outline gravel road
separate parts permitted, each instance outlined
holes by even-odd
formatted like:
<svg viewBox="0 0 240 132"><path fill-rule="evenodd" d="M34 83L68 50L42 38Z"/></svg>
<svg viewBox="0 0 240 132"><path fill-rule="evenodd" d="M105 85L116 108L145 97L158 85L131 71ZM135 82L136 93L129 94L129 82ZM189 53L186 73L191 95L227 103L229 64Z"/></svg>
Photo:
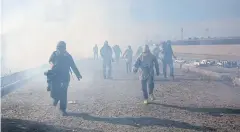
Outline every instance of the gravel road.
<svg viewBox="0 0 240 132"><path fill-rule="evenodd" d="M134 131L141 132L185 131L224 131L235 132L240 131L240 88L236 87L231 87L220 82L214 81L208 82L200 79L200 77L194 74L181 72L179 69L175 69L176 75L175 81L163 79L162 76L156 78L156 86L155 90L156 100L147 105L143 105L142 94L139 81L137 75L125 73L125 65L122 60L119 64L113 63L113 80L103 80L101 69L102 65L100 61L88 61L79 62L78 66L83 75L83 80L77 82L76 78L72 79L70 85L68 93L68 116L62 116L56 107L52 106L52 101L46 89L46 81L44 76L41 76L3 97L1 107L2 117L1 126L2 132L81 132L130 132Z"/></svg>

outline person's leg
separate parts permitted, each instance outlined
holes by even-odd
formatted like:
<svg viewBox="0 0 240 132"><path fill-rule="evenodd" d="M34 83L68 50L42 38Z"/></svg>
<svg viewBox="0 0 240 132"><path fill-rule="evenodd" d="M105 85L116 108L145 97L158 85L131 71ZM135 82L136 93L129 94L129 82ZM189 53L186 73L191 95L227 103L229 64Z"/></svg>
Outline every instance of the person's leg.
<svg viewBox="0 0 240 132"><path fill-rule="evenodd" d="M165 60L163 60L162 63L163 69L163 73L165 79L167 76L167 64Z"/></svg>
<svg viewBox="0 0 240 132"><path fill-rule="evenodd" d="M147 84L147 80L141 80L141 83L143 95L144 99L144 103L147 104L148 102L147 103L148 97Z"/></svg>
<svg viewBox="0 0 240 132"><path fill-rule="evenodd" d="M119 61L120 55L117 55L116 58L116 62L119 63Z"/></svg>
<svg viewBox="0 0 240 132"><path fill-rule="evenodd" d="M170 63L169 61L170 74L170 75L174 80L174 70L173 61L171 61Z"/></svg>
<svg viewBox="0 0 240 132"><path fill-rule="evenodd" d="M154 76L150 76L148 80L148 82L149 94L153 94L154 86Z"/></svg>
<svg viewBox="0 0 240 132"><path fill-rule="evenodd" d="M154 75L153 75L149 77L148 82L149 95L151 99L151 100L155 100L153 92L154 88Z"/></svg>
<svg viewBox="0 0 240 132"><path fill-rule="evenodd" d="M111 59L108 63L108 78L110 78L111 80L112 76L112 66Z"/></svg>
<svg viewBox="0 0 240 132"><path fill-rule="evenodd" d="M132 72L132 61L129 61L129 72Z"/></svg>
<svg viewBox="0 0 240 132"><path fill-rule="evenodd" d="M62 114L66 114L67 104L67 93L69 82L64 82L65 83L62 83L61 91L60 106L60 110L64 113Z"/></svg>
<svg viewBox="0 0 240 132"><path fill-rule="evenodd" d="M129 71L129 62L126 62L126 70L128 74Z"/></svg>
<svg viewBox="0 0 240 132"><path fill-rule="evenodd" d="M107 78L106 73L106 69L107 68L106 64L107 66L106 61L103 61L103 75L105 80Z"/></svg>

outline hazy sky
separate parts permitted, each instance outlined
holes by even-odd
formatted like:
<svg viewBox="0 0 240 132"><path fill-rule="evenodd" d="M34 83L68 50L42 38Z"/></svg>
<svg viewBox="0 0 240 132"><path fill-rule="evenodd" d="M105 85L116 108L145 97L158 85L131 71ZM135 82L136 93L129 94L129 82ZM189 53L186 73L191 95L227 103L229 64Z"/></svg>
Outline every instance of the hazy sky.
<svg viewBox="0 0 240 132"><path fill-rule="evenodd" d="M1 33L4 35L4 42L7 44L5 53L8 58L8 66L15 64L15 67L20 67L19 62L26 61L21 67L37 65L47 62L49 56L54 49L55 51L56 43L60 40L65 40L68 45L68 51L78 58L92 55L92 47L95 43L102 45L104 40L108 40L110 44L117 44L121 45L125 48L129 44L135 45L142 44L146 38L158 41L165 39L181 39L180 29L184 27L184 37L186 38L195 36L199 37L214 36L240 36L240 0L64 0L2 0L2 14L1 21L3 25ZM209 34L204 30L209 27Z"/></svg>

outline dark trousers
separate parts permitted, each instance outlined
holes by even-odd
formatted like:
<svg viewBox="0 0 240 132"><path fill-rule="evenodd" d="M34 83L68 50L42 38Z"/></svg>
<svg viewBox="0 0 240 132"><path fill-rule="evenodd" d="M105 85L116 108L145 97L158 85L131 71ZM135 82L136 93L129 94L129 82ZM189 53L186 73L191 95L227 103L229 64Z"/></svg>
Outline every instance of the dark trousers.
<svg viewBox="0 0 240 132"><path fill-rule="evenodd" d="M64 82L60 81L52 81L51 94L52 99L53 97L54 104L58 104L56 103L60 102L60 110L61 110L65 111L67 107L67 92L69 84L69 81Z"/></svg>
<svg viewBox="0 0 240 132"><path fill-rule="evenodd" d="M94 53L94 58L95 60L98 59L98 53Z"/></svg>
<svg viewBox="0 0 240 132"><path fill-rule="evenodd" d="M127 73L131 72L132 70L132 61L127 61L126 64L126 69Z"/></svg>
<svg viewBox="0 0 240 132"><path fill-rule="evenodd" d="M170 76L173 76L174 74L174 72L173 61L168 60L170 61L168 61L164 60L162 61L163 67L163 74L165 78L167 75L167 66L169 66L170 72Z"/></svg>
<svg viewBox="0 0 240 132"><path fill-rule="evenodd" d="M111 60L106 60L108 61L104 60L103 63L103 74L105 78L107 77L111 77L112 69L112 67Z"/></svg>
<svg viewBox="0 0 240 132"><path fill-rule="evenodd" d="M120 59L120 55L118 54L116 55L115 56L116 62L118 63Z"/></svg>
<svg viewBox="0 0 240 132"><path fill-rule="evenodd" d="M151 94L153 94L154 86L154 76L150 76L145 80L141 80L142 90L144 99L148 99L148 95Z"/></svg>

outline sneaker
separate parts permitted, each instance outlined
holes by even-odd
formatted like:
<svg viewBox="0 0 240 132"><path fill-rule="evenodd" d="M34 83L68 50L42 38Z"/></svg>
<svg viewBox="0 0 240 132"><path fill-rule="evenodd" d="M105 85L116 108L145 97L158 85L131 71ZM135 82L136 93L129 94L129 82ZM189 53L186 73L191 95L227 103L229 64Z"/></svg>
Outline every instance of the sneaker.
<svg viewBox="0 0 240 132"><path fill-rule="evenodd" d="M59 101L53 100L53 106L57 106L58 102Z"/></svg>
<svg viewBox="0 0 240 132"><path fill-rule="evenodd" d="M148 104L148 100L144 100L143 104L144 102L144 104Z"/></svg>
<svg viewBox="0 0 240 132"><path fill-rule="evenodd" d="M154 102L155 98L153 94L152 94L149 95L152 102L153 100Z"/></svg>
<svg viewBox="0 0 240 132"><path fill-rule="evenodd" d="M63 116L67 116L67 114L66 110L61 110L62 117Z"/></svg>

